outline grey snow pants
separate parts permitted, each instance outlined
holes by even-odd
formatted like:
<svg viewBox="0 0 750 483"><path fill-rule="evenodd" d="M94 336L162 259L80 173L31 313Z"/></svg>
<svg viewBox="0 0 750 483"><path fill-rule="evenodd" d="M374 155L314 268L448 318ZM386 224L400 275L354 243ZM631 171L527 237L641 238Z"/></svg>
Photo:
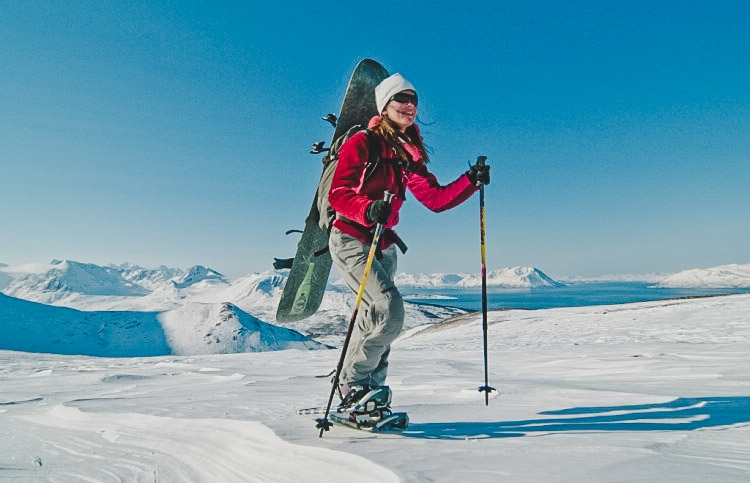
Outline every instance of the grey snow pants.
<svg viewBox="0 0 750 483"><path fill-rule="evenodd" d="M391 344L400 333L404 322L404 302L393 281L397 266L397 254L395 245L382 251L383 258L374 260L369 275L340 377L340 383L349 386L361 385L384 386L388 367L388 358ZM344 280L350 289L357 293L362 280L370 246L333 227L329 240L330 253Z"/></svg>

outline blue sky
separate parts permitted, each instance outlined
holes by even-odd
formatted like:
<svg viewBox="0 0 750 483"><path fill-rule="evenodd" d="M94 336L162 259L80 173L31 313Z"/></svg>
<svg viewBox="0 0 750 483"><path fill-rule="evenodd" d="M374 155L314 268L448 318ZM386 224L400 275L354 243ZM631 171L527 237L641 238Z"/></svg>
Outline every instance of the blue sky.
<svg viewBox="0 0 750 483"><path fill-rule="evenodd" d="M443 183L455 179L478 154L488 155L493 177L486 191L488 269L533 265L556 277L665 272L732 263L748 263L750 178L750 2L638 1L372 2L305 2L91 1L45 2L4 0L0 5L0 261L11 265L65 258L101 264L130 262L149 267L207 265L231 277L270 269L273 256L292 256L298 239L284 231L302 226L320 171L319 158L307 153L313 141L330 138L331 129L319 118L337 110L352 68L368 56L410 79L419 89L422 130L432 155L431 168ZM400 260L401 272L471 272L479 270L479 210L477 197L450 212L433 215L411 198L406 201L399 232L411 249Z"/></svg>

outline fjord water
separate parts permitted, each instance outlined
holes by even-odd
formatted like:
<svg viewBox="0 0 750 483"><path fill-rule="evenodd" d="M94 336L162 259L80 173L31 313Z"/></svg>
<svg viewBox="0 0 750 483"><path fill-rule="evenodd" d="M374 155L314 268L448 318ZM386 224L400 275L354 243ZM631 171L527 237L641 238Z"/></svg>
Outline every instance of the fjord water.
<svg viewBox="0 0 750 483"><path fill-rule="evenodd" d="M589 282L585 283L573 283L560 287L513 289L492 287L488 288L488 309L536 309L616 304L662 300L689 297L696 297L745 293L750 292L748 288L717 289L697 288L668 288L656 287L652 284L641 282ZM407 301L426 304L459 308L470 311L481 311L481 289L430 289L405 287L400 290Z"/></svg>

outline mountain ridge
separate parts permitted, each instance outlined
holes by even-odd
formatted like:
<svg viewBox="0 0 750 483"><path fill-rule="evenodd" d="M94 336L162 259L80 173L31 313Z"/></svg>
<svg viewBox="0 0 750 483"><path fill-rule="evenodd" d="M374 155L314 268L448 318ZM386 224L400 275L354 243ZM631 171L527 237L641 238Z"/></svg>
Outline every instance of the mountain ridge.
<svg viewBox="0 0 750 483"><path fill-rule="evenodd" d="M121 311L83 311L67 307L53 306L12 297L0 293L0 324L3 328L3 336L0 340L0 349L33 352L110 357L139 357L169 355L197 355L271 351L289 349L313 350L331 348L294 330L265 323L229 303L190 303L178 308L161 312Z"/></svg>

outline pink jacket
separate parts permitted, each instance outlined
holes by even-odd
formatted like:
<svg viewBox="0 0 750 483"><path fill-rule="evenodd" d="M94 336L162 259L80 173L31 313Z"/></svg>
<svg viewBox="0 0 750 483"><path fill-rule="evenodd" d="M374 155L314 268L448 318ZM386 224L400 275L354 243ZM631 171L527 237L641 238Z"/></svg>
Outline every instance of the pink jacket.
<svg viewBox="0 0 750 483"><path fill-rule="evenodd" d="M383 199L385 190L396 194L391 201L392 213L385 228L393 228L399 222L399 211L404 202L406 188L410 191L419 202L432 211L439 212L455 207L470 197L478 188L471 183L468 177L464 174L454 181L445 186L440 185L435 176L429 172L425 162L419 158L419 153L415 150L415 161L408 166L401 167L391 161L395 156L391 149L386 149L382 137L376 133L382 146L381 159L374 173L364 181L365 167L368 157L368 143L366 133L360 132L350 137L340 148L338 162L332 181L329 197L330 204L338 214L333 226L365 243L370 243L372 238L370 231L374 224L367 221L366 216L367 209L373 201ZM393 243L386 231L383 248ZM370 121L371 127L377 121L377 117Z"/></svg>

